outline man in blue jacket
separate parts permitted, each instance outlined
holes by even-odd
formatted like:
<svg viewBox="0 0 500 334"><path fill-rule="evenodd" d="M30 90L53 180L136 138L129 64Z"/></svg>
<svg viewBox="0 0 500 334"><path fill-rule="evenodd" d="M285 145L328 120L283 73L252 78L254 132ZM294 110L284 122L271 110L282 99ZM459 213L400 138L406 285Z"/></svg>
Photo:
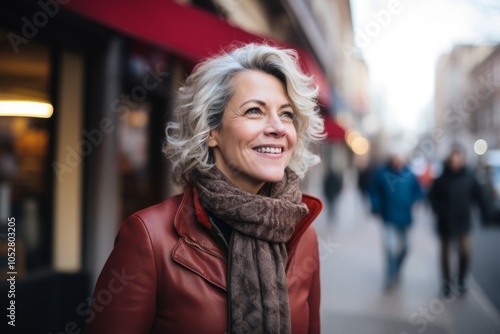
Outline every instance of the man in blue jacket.
<svg viewBox="0 0 500 334"><path fill-rule="evenodd" d="M387 165L379 169L375 174L372 181L370 189L370 195L373 213L381 216L384 222L384 241L387 258L387 265L386 288L389 289L397 283L402 265L404 261L408 248L408 231L412 221L412 208L415 202L424 196L423 191L416 177L405 164L404 157L400 154L392 154Z"/></svg>

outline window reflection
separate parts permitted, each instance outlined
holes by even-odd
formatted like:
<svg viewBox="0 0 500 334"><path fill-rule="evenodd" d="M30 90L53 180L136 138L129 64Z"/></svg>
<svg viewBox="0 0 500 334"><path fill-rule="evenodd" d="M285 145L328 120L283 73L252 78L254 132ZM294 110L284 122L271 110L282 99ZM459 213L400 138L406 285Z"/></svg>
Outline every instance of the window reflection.
<svg viewBox="0 0 500 334"><path fill-rule="evenodd" d="M118 131L120 153L119 156L119 165L121 177L122 197L122 218L126 217L134 212L147 206L151 205L149 195L149 158L148 154L149 140L149 104L142 104L136 109L131 109L124 111L119 124Z"/></svg>

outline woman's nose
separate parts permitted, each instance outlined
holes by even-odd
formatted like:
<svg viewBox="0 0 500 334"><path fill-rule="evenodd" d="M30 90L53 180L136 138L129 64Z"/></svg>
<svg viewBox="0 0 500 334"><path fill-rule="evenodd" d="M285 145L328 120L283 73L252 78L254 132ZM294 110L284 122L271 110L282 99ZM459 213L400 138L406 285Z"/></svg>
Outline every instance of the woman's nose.
<svg viewBox="0 0 500 334"><path fill-rule="evenodd" d="M269 118L269 122L266 128L265 133L267 135L278 137L283 137L286 133L286 129L282 121L279 116L276 115Z"/></svg>

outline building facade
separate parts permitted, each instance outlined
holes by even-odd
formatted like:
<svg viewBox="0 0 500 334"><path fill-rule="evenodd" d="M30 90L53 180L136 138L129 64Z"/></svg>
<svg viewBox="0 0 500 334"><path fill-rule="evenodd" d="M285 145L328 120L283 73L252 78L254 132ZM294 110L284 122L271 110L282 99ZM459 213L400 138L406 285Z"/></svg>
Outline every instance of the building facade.
<svg viewBox="0 0 500 334"><path fill-rule="evenodd" d="M473 112L469 105L470 101L475 97L470 95L470 90L472 86L471 78L470 74L472 69L484 60L492 52L492 46L488 45L456 45L450 53L442 55L437 64L436 71L434 106L434 129L432 135L433 146L430 152L434 158L439 160L444 158L453 145L461 145L466 151L469 162L474 162L477 160L473 150L473 145L476 139L475 134L471 132L470 123Z"/></svg>
<svg viewBox="0 0 500 334"><path fill-rule="evenodd" d="M474 67L470 73L470 81L468 89L468 93L471 97L467 103L470 116L469 129L477 138L481 138L485 140L489 149L496 150L500 149L500 52L500 46L496 46L492 52L481 62Z"/></svg>

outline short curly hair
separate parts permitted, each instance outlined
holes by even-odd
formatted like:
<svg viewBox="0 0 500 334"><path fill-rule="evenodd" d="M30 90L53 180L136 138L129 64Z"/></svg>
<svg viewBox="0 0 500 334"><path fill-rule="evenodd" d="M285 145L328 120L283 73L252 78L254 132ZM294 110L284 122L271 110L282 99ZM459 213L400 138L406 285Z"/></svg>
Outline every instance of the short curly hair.
<svg viewBox="0 0 500 334"><path fill-rule="evenodd" d="M162 150L172 163L173 181L180 185L193 182L195 173L206 171L215 165L208 146L209 133L221 127L225 108L235 92L231 80L238 72L253 70L261 71L274 76L282 82L295 112L294 123L297 133L297 142L288 166L300 177L304 176L308 168L320 162L319 156L313 153L309 148L310 142L320 142L324 137L324 124L317 105L318 87L314 85L312 78L301 71L296 51L289 49L282 49L265 44L250 43L241 47L235 47L230 51L208 59L198 64L179 90L175 111L177 118L177 122L169 122L166 127L166 141Z"/></svg>

